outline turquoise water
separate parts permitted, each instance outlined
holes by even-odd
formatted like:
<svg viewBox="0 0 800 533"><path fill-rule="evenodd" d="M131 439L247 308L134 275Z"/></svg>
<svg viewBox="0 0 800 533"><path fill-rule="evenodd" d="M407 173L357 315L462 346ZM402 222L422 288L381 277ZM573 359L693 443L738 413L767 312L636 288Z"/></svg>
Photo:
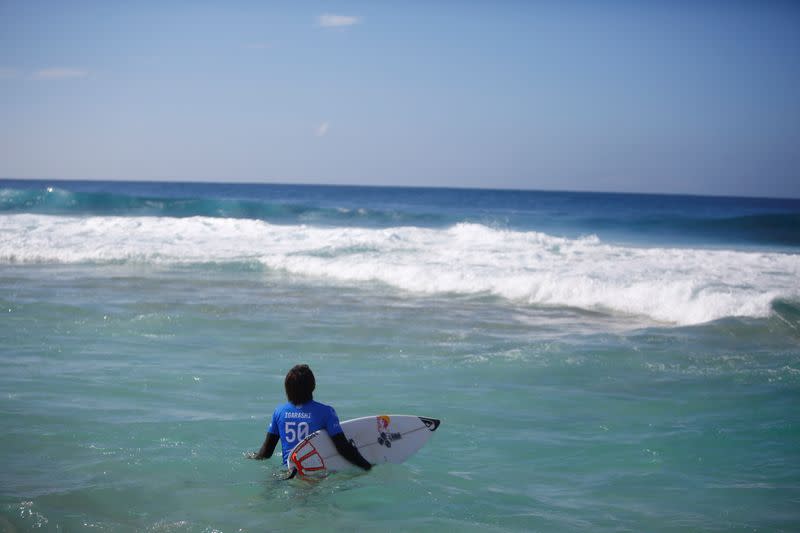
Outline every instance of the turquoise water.
<svg viewBox="0 0 800 533"><path fill-rule="evenodd" d="M490 192L188 185L0 182L0 425L0 531L250 531L283 530L434 531L793 531L800 527L800 265L796 221L800 208L791 201ZM426 447L404 464L333 475L320 482L282 481L279 461L251 462L243 454L260 447L271 410L283 400L282 379L289 367L302 361L311 365L317 377L316 399L334 405L343 420L383 412L439 417L443 423Z"/></svg>

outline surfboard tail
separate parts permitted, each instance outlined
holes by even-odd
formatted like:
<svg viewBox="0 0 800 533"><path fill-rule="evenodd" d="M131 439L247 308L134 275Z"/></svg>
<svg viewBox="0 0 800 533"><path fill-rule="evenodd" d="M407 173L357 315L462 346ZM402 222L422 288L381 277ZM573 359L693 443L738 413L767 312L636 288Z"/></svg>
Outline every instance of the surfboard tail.
<svg viewBox="0 0 800 533"><path fill-rule="evenodd" d="M316 474L326 469L324 460L314 445L310 440L305 440L296 446L290 454L289 459L293 466L293 470L302 477L306 477L310 474Z"/></svg>

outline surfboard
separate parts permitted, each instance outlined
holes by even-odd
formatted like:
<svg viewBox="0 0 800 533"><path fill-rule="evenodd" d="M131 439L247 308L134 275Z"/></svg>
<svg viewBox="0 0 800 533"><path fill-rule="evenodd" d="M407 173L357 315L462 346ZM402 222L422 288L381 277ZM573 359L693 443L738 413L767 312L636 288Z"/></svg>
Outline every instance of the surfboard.
<svg viewBox="0 0 800 533"><path fill-rule="evenodd" d="M367 417L353 419L342 422L341 426L346 437L359 451L365 459L373 465L385 463L402 463L421 448L440 425L440 420L431 418L408 415L376 415ZM320 476L330 472L344 470L355 466L338 453L327 431L323 429L308 436L297 444L289 455L288 466L289 470L296 470L299 476Z"/></svg>

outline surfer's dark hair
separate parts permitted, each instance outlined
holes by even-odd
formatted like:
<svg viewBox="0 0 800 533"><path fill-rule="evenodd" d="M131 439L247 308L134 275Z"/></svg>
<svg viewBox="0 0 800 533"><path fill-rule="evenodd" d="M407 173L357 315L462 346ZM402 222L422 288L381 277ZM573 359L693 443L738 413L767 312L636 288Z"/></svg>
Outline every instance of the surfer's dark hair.
<svg viewBox="0 0 800 533"><path fill-rule="evenodd" d="M309 366L305 364L295 365L287 374L285 380L285 389L288 401L295 405L302 405L312 400L315 387L315 378Z"/></svg>

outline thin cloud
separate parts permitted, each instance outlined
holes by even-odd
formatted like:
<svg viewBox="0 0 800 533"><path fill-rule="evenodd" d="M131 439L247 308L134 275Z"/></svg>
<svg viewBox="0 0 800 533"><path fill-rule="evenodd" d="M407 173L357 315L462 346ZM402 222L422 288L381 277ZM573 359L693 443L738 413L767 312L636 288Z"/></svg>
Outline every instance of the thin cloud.
<svg viewBox="0 0 800 533"><path fill-rule="evenodd" d="M322 137L326 135L329 129L330 124L326 121L327 122L323 122L316 127L314 132L316 137Z"/></svg>
<svg viewBox="0 0 800 533"><path fill-rule="evenodd" d="M246 50L247 49L256 50L264 50L269 49L271 48L271 44L266 42L252 42L254 43L249 43L245 45Z"/></svg>
<svg viewBox="0 0 800 533"><path fill-rule="evenodd" d="M338 28L352 26L361 23L361 17L329 14L324 14L318 17L318 25L327 28Z"/></svg>
<svg viewBox="0 0 800 533"><path fill-rule="evenodd" d="M55 67L51 68L41 69L33 73L33 78L39 80L58 80L67 79L84 78L90 74L86 69L81 69L65 67Z"/></svg>
<svg viewBox="0 0 800 533"><path fill-rule="evenodd" d="M0 68L0 79L14 79L19 77L19 73L16 69L8 68Z"/></svg>

